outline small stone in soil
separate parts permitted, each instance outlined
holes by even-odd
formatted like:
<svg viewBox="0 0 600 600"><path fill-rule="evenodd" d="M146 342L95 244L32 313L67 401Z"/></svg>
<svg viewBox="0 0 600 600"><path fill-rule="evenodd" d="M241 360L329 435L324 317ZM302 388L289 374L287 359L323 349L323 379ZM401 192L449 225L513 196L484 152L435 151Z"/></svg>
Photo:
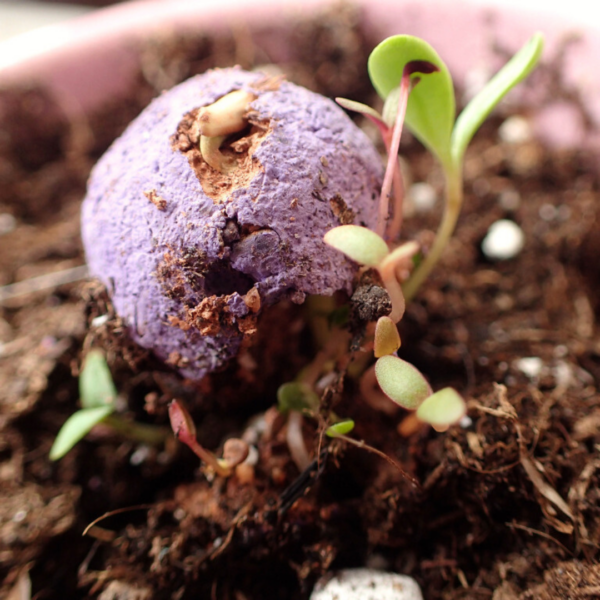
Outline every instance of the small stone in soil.
<svg viewBox="0 0 600 600"><path fill-rule="evenodd" d="M541 373L543 366L543 360L539 357L525 357L515 361L515 367L524 374L531 379L538 377Z"/></svg>
<svg viewBox="0 0 600 600"><path fill-rule="evenodd" d="M364 569L350 569L339 571L332 577L325 577L317 583L309 600L423 600L420 588L415 580L408 576L392 573L363 568Z"/></svg>
<svg viewBox="0 0 600 600"><path fill-rule="evenodd" d="M505 219L501 219L492 224L488 230L487 234L482 243L482 250L485 256L492 260L507 260L515 257L522 251L524 244L524 234L520 227L512 221Z"/></svg>
<svg viewBox="0 0 600 600"><path fill-rule="evenodd" d="M15 217L8 213L2 213L0 216L0 235L4 235L12 232L15 228L17 223Z"/></svg>
<svg viewBox="0 0 600 600"><path fill-rule="evenodd" d="M532 138L532 130L531 125L527 119L518 115L514 115L505 120L499 128L498 132L500 140L505 143L516 144L524 143L530 141Z"/></svg>
<svg viewBox="0 0 600 600"><path fill-rule="evenodd" d="M421 182L413 184L409 189L408 195L416 212L422 213L431 211L435 206L437 202L437 194L435 188L427 183Z"/></svg>

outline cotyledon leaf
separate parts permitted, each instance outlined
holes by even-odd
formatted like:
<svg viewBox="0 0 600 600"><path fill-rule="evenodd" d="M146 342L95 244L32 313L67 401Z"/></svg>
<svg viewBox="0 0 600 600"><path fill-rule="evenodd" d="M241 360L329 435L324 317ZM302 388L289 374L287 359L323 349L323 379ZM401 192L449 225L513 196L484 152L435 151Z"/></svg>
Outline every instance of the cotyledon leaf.
<svg viewBox="0 0 600 600"><path fill-rule="evenodd" d="M450 143L455 117L455 99L452 79L446 66L434 49L424 41L416 37L405 35L396 35L388 38L379 44L371 53L368 63L368 70L373 86L389 107L397 106L397 96L404 69L407 64L414 61L423 61L431 63L437 67L438 71L424 75L415 74L412 79L419 77L419 82L410 93L405 120L406 124L419 140L434 153L443 164L450 164ZM383 115L389 126L395 115L386 110Z"/></svg>

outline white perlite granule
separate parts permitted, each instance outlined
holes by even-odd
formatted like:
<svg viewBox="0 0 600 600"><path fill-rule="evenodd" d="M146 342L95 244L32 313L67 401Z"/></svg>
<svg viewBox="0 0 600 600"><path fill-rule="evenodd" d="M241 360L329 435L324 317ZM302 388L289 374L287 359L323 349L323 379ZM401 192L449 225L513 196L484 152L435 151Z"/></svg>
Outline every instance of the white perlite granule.
<svg viewBox="0 0 600 600"><path fill-rule="evenodd" d="M339 571L332 577L325 577L318 582L309 600L423 600L420 588L416 581L408 576L364 568L359 569L350 569Z"/></svg>

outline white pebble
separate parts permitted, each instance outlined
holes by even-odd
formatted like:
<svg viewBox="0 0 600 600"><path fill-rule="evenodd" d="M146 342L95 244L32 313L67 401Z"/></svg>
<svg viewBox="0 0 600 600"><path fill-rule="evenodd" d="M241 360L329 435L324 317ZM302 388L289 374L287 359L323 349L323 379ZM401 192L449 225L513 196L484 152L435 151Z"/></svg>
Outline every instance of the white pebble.
<svg viewBox="0 0 600 600"><path fill-rule="evenodd" d="M130 458L130 464L133 466L138 466L142 464L149 458L151 451L150 447L146 445L141 445L133 452Z"/></svg>
<svg viewBox="0 0 600 600"><path fill-rule="evenodd" d="M392 573L363 568L364 569L350 569L337 572L333 578L325 577L318 582L309 600L423 600L420 589L415 580L408 576Z"/></svg>
<svg viewBox="0 0 600 600"><path fill-rule="evenodd" d="M532 136L532 129L528 120L524 117L515 115L505 120L499 128L498 131L499 137L502 142L513 144L525 143L531 140Z"/></svg>
<svg viewBox="0 0 600 600"><path fill-rule="evenodd" d="M514 211L518 209L521 203L521 198L519 192L515 190L509 189L500 193L498 200L500 207L507 211Z"/></svg>
<svg viewBox="0 0 600 600"><path fill-rule="evenodd" d="M482 252L489 258L493 260L507 260L513 258L519 254L523 248L525 239L524 233L518 225L511 220L502 219L492 224L488 230L487 234L482 243Z"/></svg>
<svg viewBox="0 0 600 600"><path fill-rule="evenodd" d="M528 377L531 379L535 378L539 376L542 370L543 366L543 360L539 357L525 357L515 361L514 366Z"/></svg>
<svg viewBox="0 0 600 600"><path fill-rule="evenodd" d="M110 318L110 314L106 314L94 318L91 323L91 327L99 327L103 325L108 322Z"/></svg>
<svg viewBox="0 0 600 600"><path fill-rule="evenodd" d="M539 208L538 213L541 219L548 222L553 221L557 216L557 210L555 206L549 203L545 203Z"/></svg>
<svg viewBox="0 0 600 600"><path fill-rule="evenodd" d="M459 422L459 426L464 429L471 427L473 423L472 419L466 415L464 415Z"/></svg>
<svg viewBox="0 0 600 600"><path fill-rule="evenodd" d="M427 212L433 209L437 201L437 194L433 186L427 183L415 183L409 187L408 195L413 204L414 209L418 212Z"/></svg>
<svg viewBox="0 0 600 600"><path fill-rule="evenodd" d="M12 232L16 227L17 222L14 216L8 213L2 213L0 216L0 235L4 235Z"/></svg>

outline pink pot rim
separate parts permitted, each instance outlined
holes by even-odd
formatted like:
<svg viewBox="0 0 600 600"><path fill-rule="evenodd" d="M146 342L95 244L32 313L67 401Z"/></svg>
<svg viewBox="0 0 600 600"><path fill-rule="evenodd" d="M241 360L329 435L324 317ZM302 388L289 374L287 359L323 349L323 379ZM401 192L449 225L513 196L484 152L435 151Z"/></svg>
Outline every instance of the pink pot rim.
<svg viewBox="0 0 600 600"><path fill-rule="evenodd" d="M0 44L0 87L35 82L48 86L62 101L67 108L75 113L91 111L109 99L124 92L132 83L139 64L137 48L144 37L166 31L191 30L222 31L242 22L250 31L314 12L331 3L327 0L304 0L299 8L278 0L257 0L250 11L246 0L134 0L16 37ZM595 77L593 66L600 64L600 36L592 29L571 23L552 15L501 7L490 0L489 6L465 1L448 3L443 0L353 0L363 13L365 23L382 38L397 33L408 33L422 37L431 43L447 63L457 82L462 84L475 73L493 73L500 63L494 46L512 53L525 42L534 31L542 31L546 38L545 61L556 59L567 36L578 37L564 52L561 70L562 83L566 88L578 90L591 120L600 124L600 78ZM600 133L590 130L583 117L563 100L557 100L536 113L535 131L546 141L561 147L589 147L600 151ZM516 96L535 110L540 95L533 94L529 99L518 92Z"/></svg>

